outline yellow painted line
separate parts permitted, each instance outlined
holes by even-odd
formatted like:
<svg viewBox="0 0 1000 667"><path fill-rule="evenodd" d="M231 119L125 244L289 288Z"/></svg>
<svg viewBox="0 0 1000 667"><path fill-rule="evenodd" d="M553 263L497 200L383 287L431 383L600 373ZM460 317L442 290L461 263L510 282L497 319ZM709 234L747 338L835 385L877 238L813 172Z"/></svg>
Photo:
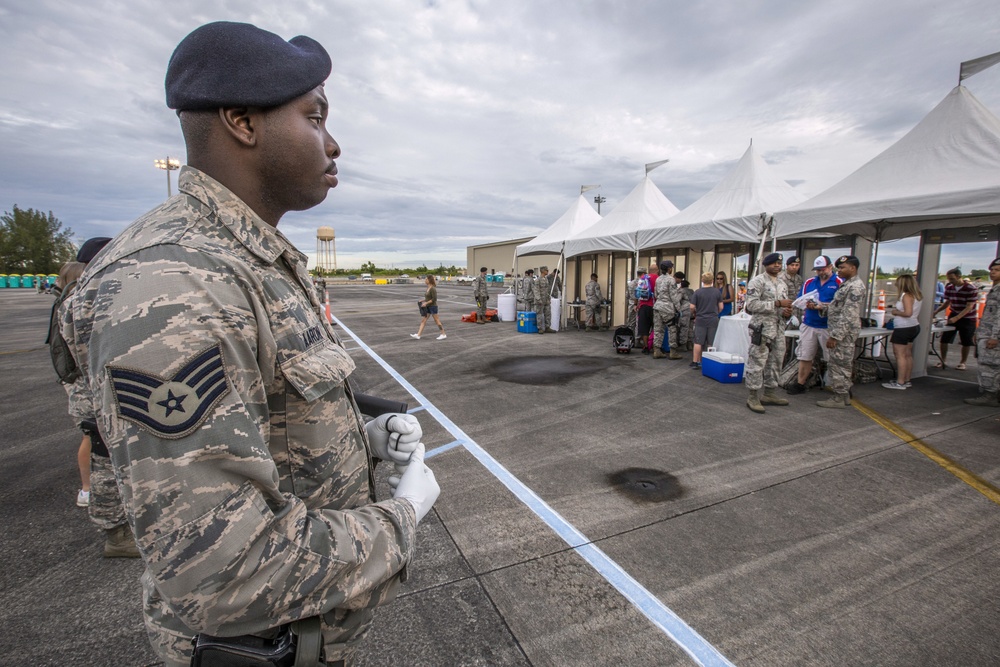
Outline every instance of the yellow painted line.
<svg viewBox="0 0 1000 667"><path fill-rule="evenodd" d="M1000 488L975 474L924 442L889 419L860 402L856 398L852 398L851 403L857 410L869 418L974 489L996 504L1000 504Z"/></svg>
<svg viewBox="0 0 1000 667"><path fill-rule="evenodd" d="M0 356L5 355L26 353L44 349L44 346L38 347L26 349L6 351L0 352Z"/></svg>

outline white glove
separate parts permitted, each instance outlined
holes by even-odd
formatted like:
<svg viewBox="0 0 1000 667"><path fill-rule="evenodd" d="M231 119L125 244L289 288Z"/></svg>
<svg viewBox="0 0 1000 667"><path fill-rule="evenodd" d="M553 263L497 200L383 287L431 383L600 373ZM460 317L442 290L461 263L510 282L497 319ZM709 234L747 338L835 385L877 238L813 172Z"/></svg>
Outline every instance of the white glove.
<svg viewBox="0 0 1000 667"><path fill-rule="evenodd" d="M403 473L412 453L422 438L422 430L418 420L412 415L397 413L391 413L380 416L365 425L365 429L372 447L373 453L378 459L395 462L397 473Z"/></svg>
<svg viewBox="0 0 1000 667"><path fill-rule="evenodd" d="M394 487L393 498L408 500L414 506L418 524L430 510L440 494L440 488L431 469L424 464L425 449L423 443L419 443L410 458L410 464L403 475L393 484L394 477L390 477L390 485Z"/></svg>

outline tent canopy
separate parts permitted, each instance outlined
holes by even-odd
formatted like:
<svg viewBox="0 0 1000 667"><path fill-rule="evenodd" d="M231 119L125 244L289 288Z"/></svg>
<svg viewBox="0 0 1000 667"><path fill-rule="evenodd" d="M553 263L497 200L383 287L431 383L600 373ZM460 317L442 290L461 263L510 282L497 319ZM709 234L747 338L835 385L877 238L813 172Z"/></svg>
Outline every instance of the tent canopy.
<svg viewBox="0 0 1000 667"><path fill-rule="evenodd" d="M972 227L981 224L1000 224L1000 120L984 106L961 84L951 91L928 115L900 140L831 188L798 205L775 213L777 237L802 236L820 230L841 234L856 234L871 240L890 240L913 236L927 229Z"/></svg>
<svg viewBox="0 0 1000 667"><path fill-rule="evenodd" d="M804 201L806 197L776 175L757 153L751 144L733 169L711 190L678 214L658 221L651 226L638 230L638 244L640 249L671 246L709 249L722 242L741 242L758 243L760 235L760 219L762 214L790 207Z"/></svg>
<svg viewBox="0 0 1000 667"><path fill-rule="evenodd" d="M558 254L562 252L564 243L566 239L597 223L602 218L587 201L585 197L581 194L568 210L551 225L530 241L515 247L515 257L536 254Z"/></svg>
<svg viewBox="0 0 1000 667"><path fill-rule="evenodd" d="M639 184L609 213L596 223L566 241L565 253L567 257L595 253L626 252L634 253L638 250L636 236L639 229L676 214L679 210L653 183L647 174Z"/></svg>

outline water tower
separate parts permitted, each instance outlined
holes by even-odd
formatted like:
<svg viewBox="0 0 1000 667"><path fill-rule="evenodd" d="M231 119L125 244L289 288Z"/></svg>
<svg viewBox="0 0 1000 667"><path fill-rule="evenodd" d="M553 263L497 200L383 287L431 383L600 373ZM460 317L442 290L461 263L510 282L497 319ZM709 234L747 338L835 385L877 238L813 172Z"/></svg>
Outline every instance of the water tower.
<svg viewBox="0 0 1000 667"><path fill-rule="evenodd" d="M327 226L318 227L317 234L316 268L323 271L335 271L337 267L335 241L335 230Z"/></svg>

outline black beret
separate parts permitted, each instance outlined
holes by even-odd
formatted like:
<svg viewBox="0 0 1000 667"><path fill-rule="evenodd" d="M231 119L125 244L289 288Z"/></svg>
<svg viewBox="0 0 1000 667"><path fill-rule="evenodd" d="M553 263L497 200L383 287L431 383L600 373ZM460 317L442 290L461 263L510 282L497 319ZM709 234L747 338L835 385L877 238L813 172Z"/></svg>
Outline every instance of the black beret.
<svg viewBox="0 0 1000 667"><path fill-rule="evenodd" d="M763 266L767 266L777 262L778 263L782 262L784 257L779 253L771 253L764 257L763 262L762 261Z"/></svg>
<svg viewBox="0 0 1000 667"><path fill-rule="evenodd" d="M856 268L860 268L860 263L859 259L855 256L851 255L845 255L838 258L835 263L835 267L839 268L841 264L847 263L852 265Z"/></svg>
<svg viewBox="0 0 1000 667"><path fill-rule="evenodd" d="M786 262L786 266L787 264L796 263L801 263L800 257L796 255L791 255Z"/></svg>
<svg viewBox="0 0 1000 667"><path fill-rule="evenodd" d="M666 272L673 268L674 264L671 260L664 260L659 263L659 267L661 271Z"/></svg>
<svg viewBox="0 0 1000 667"><path fill-rule="evenodd" d="M110 237L95 237L84 242L77 254L76 261L82 263L86 264L92 261L95 256L112 240Z"/></svg>
<svg viewBox="0 0 1000 667"><path fill-rule="evenodd" d="M179 110L210 110L224 107L245 106L269 107L278 106L306 93L325 81L333 68L330 57L321 45L310 37L298 36L286 42L279 36L246 23L214 22L197 28L181 41L170 58L165 80L167 108Z"/></svg>
<svg viewBox="0 0 1000 667"><path fill-rule="evenodd" d="M990 269L997 267L1000 267L1000 257L998 257L991 262L988 267Z"/></svg>

